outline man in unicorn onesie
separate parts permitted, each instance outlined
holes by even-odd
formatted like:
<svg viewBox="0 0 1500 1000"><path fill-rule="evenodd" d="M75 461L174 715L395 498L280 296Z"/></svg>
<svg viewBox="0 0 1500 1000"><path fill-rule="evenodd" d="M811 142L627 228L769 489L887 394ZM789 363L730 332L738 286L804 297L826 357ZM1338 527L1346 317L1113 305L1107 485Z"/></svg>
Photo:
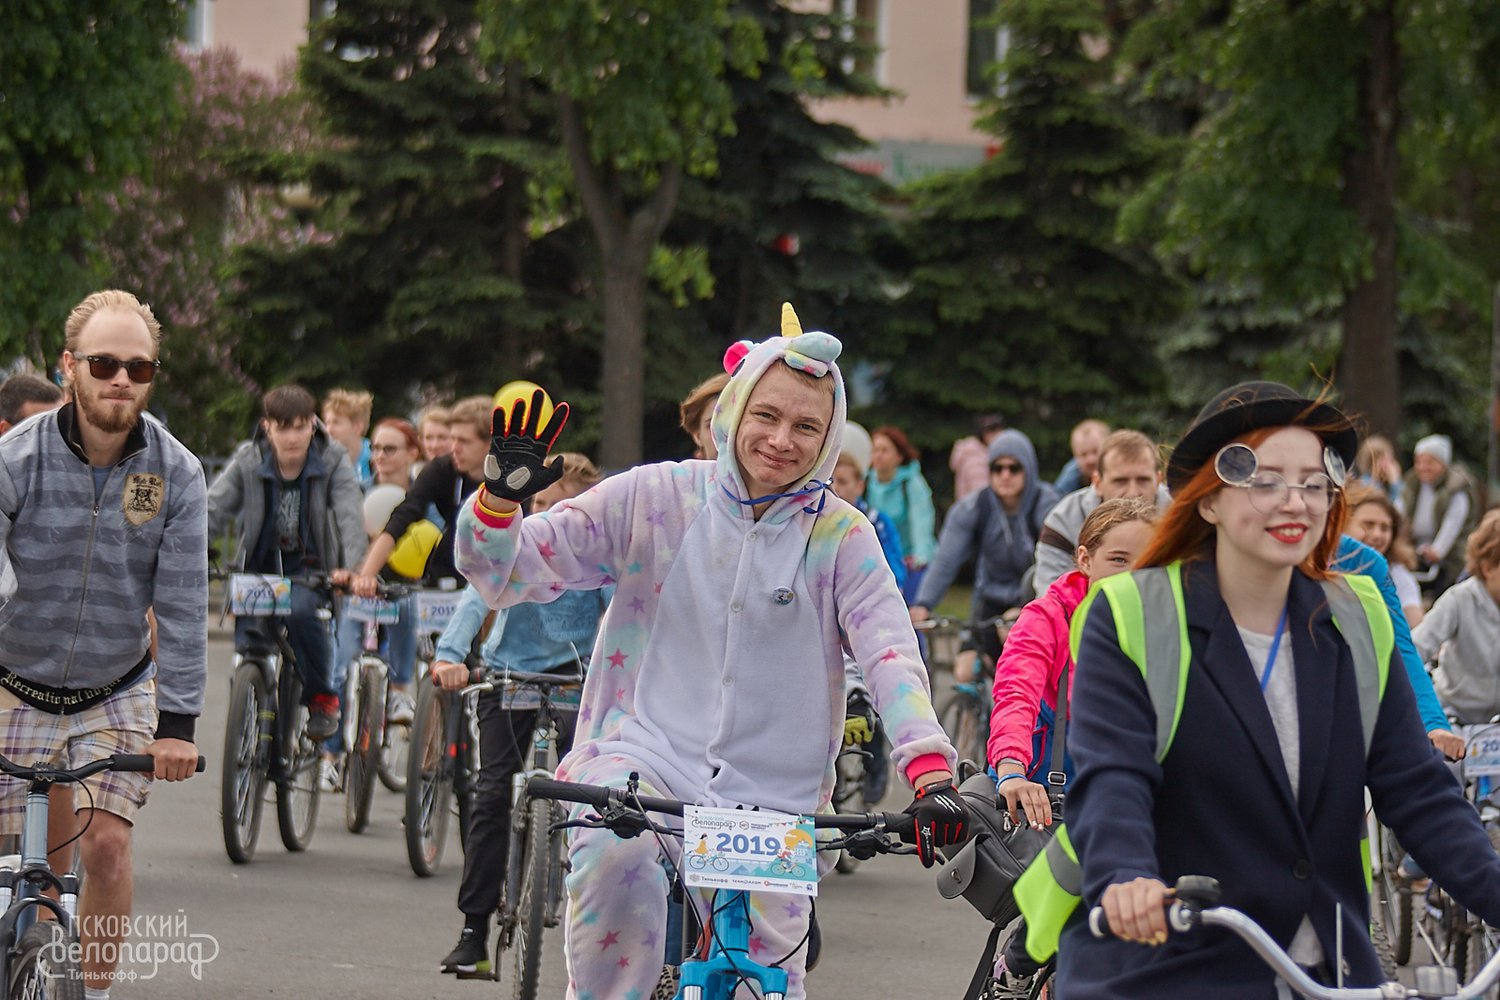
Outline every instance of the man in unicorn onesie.
<svg viewBox="0 0 1500 1000"><path fill-rule="evenodd" d="M563 589L618 587L601 626L583 696L574 749L559 766L560 779L620 787L637 772L641 791L716 807L759 807L793 813L816 813L830 801L845 718L843 647L857 660L887 729L897 772L918 791L907 811L915 815L919 856L930 866L935 848L962 840L967 818L951 780L956 755L936 719L909 616L868 519L828 489L845 423L845 390L836 362L842 344L826 332L802 333L790 306L783 306L782 336L732 347L724 360L732 375L711 421L718 459L638 466L538 515L521 517L518 503L555 478L560 463L543 463L567 415L563 402L543 428L520 401L508 414L497 409L485 485L461 509L456 549L458 567L494 607L554 599ZM667 881L656 840L646 835L622 841L607 830L581 830L571 836L566 948L570 999L645 1000L658 980L663 958ZM766 963L786 956L790 997L803 998L809 900L765 893L751 895L753 958Z"/></svg>

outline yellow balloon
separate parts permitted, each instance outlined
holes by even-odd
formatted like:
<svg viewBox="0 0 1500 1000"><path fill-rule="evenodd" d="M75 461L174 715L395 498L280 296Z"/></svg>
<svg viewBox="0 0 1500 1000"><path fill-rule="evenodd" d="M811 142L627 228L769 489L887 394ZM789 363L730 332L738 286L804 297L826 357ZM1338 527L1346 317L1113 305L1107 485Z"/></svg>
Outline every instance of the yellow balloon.
<svg viewBox="0 0 1500 1000"><path fill-rule="evenodd" d="M412 523L398 541L386 564L394 571L406 579L415 580L422 577L431 552L441 537L441 531L430 521L424 519Z"/></svg>
<svg viewBox="0 0 1500 1000"><path fill-rule="evenodd" d="M517 380L503 385L494 395L494 404L509 413L517 400L524 400L529 412L533 394L542 388L531 381ZM542 389L543 397L540 417L537 423L538 428L545 426L553 412L555 406L546 391ZM531 423L531 416L528 411L527 422Z"/></svg>

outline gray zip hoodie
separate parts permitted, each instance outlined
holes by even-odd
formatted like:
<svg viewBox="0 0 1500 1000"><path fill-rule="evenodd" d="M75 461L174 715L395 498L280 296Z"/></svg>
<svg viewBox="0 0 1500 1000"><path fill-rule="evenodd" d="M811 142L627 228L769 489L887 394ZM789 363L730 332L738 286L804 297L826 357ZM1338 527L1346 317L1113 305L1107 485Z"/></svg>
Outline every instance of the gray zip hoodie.
<svg viewBox="0 0 1500 1000"><path fill-rule="evenodd" d="M96 499L94 478L79 437L72 403L21 423L0 441L0 666L33 683L72 690L102 687L126 675L147 653L150 637L145 612L154 608L159 636L157 665L158 736L192 740L206 680L207 610L207 547L205 481L200 461L147 413L128 437L124 457L110 470Z"/></svg>

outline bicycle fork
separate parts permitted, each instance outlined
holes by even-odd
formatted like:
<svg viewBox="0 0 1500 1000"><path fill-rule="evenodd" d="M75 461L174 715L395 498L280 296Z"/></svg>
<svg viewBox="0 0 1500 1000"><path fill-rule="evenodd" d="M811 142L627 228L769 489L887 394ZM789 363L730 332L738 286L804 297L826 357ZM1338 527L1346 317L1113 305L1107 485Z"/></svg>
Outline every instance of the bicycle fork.
<svg viewBox="0 0 1500 1000"><path fill-rule="evenodd" d="M680 994L683 1000L700 1000L704 997L732 996L742 977L760 981L762 995L785 995L789 977L783 968L763 966L750 958L749 943L751 927L749 893L735 889L726 903L715 908L712 917L713 934L716 947L709 959L685 961L681 967Z"/></svg>

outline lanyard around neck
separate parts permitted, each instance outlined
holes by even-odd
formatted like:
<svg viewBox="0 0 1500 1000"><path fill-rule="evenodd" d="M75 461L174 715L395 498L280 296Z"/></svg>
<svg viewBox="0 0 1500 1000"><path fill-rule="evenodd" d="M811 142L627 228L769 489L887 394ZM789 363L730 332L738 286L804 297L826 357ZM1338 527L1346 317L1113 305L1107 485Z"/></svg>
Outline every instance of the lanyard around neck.
<svg viewBox="0 0 1500 1000"><path fill-rule="evenodd" d="M1280 644L1286 627L1288 616L1288 607L1284 606L1270 649L1260 682L1262 693L1266 690L1275 666Z"/></svg>

